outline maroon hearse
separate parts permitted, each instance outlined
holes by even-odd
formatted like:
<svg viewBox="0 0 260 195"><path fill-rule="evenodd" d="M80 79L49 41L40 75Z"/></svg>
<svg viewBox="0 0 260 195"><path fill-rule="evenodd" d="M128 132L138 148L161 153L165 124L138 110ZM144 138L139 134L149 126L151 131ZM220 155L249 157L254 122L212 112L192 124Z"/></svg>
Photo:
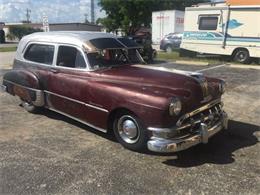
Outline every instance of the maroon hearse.
<svg viewBox="0 0 260 195"><path fill-rule="evenodd" d="M161 68L156 68L143 64L142 58L138 52L138 45L131 40L104 33L82 32L51 32L45 33L41 32L25 36L19 43L12 70L4 75L1 89L11 94L20 97L23 107L28 111L33 113L42 107L55 111L103 132L113 131L117 139L124 147L136 151L146 149L157 152L174 152L186 149L199 143L207 143L209 138L227 126L228 120L221 101L221 97L225 89L224 81L214 78L208 78L199 73L179 71L171 71Z"/></svg>

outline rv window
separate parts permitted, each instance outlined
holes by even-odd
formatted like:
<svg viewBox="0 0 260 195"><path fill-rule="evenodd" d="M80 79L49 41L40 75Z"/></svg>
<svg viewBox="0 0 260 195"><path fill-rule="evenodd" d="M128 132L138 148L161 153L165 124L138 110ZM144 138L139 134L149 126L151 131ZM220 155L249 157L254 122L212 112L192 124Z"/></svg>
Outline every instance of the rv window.
<svg viewBox="0 0 260 195"><path fill-rule="evenodd" d="M202 16L201 18L200 16L199 23L199 30L215 30L217 29L218 21L218 17L214 17L210 16L212 17L207 16L207 17Z"/></svg>

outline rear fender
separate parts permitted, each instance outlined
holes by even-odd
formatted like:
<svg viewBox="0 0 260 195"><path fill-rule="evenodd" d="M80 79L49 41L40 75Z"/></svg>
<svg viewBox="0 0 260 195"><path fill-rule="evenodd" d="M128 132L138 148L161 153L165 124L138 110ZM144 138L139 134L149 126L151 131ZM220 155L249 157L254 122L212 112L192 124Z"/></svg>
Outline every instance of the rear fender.
<svg viewBox="0 0 260 195"><path fill-rule="evenodd" d="M22 99L26 101L31 102L36 106L43 106L44 104L44 94L40 84L39 80L36 75L28 71L22 70L13 70L11 71L6 73L3 78L3 85L6 86L6 91L11 94L19 96Z"/></svg>

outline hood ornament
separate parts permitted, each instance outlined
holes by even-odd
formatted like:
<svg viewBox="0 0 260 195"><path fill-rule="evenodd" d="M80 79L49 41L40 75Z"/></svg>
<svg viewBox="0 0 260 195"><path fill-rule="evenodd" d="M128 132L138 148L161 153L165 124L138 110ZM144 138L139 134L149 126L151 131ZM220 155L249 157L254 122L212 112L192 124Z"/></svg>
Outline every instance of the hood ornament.
<svg viewBox="0 0 260 195"><path fill-rule="evenodd" d="M198 81L200 85L202 90L203 96L203 101L202 99L201 103L205 103L211 100L212 98L212 97L209 93L208 83L206 78L205 77L202 73L193 73L191 76L196 79L197 83Z"/></svg>

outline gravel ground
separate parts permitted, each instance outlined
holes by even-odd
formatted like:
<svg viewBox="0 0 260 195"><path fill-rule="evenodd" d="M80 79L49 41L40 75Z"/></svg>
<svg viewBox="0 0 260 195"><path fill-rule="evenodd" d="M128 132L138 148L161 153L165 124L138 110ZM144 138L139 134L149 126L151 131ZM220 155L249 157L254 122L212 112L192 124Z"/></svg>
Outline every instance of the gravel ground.
<svg viewBox="0 0 260 195"><path fill-rule="evenodd" d="M6 69L10 67L10 64L12 64L15 54L15 52L0 52L0 65L1 69L6 68Z"/></svg>
<svg viewBox="0 0 260 195"><path fill-rule="evenodd" d="M218 68L203 71L206 75L224 78L228 85L227 92L224 96L225 108L231 118L228 131L221 132L215 136L205 145L201 144L185 151L166 155L150 153L138 153L127 150L121 147L112 136L97 132L90 128L58 114L47 110L37 115L29 114L20 106L17 98L1 92L0 94L0 194L128 194L260 194L260 162L259 145L260 133L259 129L260 103L260 70L232 68L224 66ZM169 64L166 67L187 70L199 70L209 68L204 66ZM6 70L2 69L0 73L4 74Z"/></svg>

